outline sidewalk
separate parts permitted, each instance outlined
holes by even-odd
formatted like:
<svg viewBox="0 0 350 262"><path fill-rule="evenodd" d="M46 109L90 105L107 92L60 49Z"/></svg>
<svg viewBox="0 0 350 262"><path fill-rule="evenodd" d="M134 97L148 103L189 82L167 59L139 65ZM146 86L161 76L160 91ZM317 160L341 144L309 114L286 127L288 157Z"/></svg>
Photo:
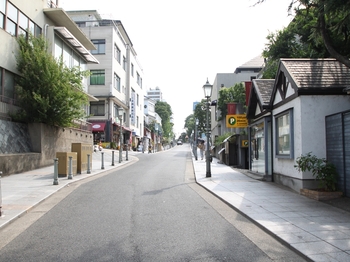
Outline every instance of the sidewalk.
<svg viewBox="0 0 350 262"><path fill-rule="evenodd" d="M196 160L192 158L195 175L197 183L201 185L223 200L239 212L286 244L292 247L312 260L317 261L350 261L350 213L317 201L309 199L294 192L282 188L271 182L264 182L253 179L224 164L218 164L218 159L214 158L211 164L211 177L206 179L206 165L205 160ZM137 160L134 156L141 152L129 152L129 161L125 161L125 152L123 152L123 161L119 164L119 153L115 150L114 165L112 167L112 150L104 150L104 169L101 169L101 156L100 152L93 153L91 174L84 173L74 176L72 180L65 178L59 178L59 185L53 185L53 166L43 168L2 178L1 182L2 194L2 209L3 215L0 219L0 229L23 214L36 205L70 183L105 172Z"/></svg>
<svg viewBox="0 0 350 262"><path fill-rule="evenodd" d="M251 220L265 230L269 232L287 245L292 247L313 261L350 261L350 213L317 201L309 199L296 193L283 188L271 182L264 182L253 179L223 164L218 164L219 159L213 158L211 165L211 177L206 179L206 164L205 160L196 160L192 157L195 172L196 182L223 200L239 212Z"/></svg>
<svg viewBox="0 0 350 262"><path fill-rule="evenodd" d="M86 171L81 174L74 175L72 180L65 177L58 177L59 185L53 185L54 177L54 165L26 172L19 174L15 174L1 178L2 208L2 215L0 218L0 228L1 228L16 219L41 202L53 194L69 184L110 170L132 162L136 162L136 158L132 156L137 154L139 152L128 151L128 161L125 160L126 152L123 150L123 159L121 163L119 163L119 151L115 150L114 153L114 166L112 166L112 150L102 150L104 158L103 164L104 170L102 167L101 152L93 152L92 157L92 167L90 175Z"/></svg>

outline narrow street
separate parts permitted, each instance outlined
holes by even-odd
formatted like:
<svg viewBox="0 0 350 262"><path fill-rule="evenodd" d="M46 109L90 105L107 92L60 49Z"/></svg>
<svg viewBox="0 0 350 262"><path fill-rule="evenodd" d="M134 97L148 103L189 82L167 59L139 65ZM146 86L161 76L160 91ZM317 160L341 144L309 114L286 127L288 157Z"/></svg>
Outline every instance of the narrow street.
<svg viewBox="0 0 350 262"><path fill-rule="evenodd" d="M304 261L301 257L281 244L245 218L201 187L195 183L189 149L185 145L176 147L168 151L154 154L138 154L139 161L135 163L102 175L76 183L62 190L4 229L5 232L13 227L24 228L26 223L33 224L22 232L18 231L18 236L0 250L0 261ZM40 212L45 205L52 205L38 220L30 219L36 212Z"/></svg>

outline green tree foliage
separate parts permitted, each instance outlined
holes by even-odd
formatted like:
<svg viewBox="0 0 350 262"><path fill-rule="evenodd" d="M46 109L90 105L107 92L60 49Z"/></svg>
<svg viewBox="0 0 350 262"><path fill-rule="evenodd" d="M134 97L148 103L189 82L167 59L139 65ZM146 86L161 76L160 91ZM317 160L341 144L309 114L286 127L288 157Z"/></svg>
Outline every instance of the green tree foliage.
<svg viewBox="0 0 350 262"><path fill-rule="evenodd" d="M220 120L227 115L227 104L233 102L245 104L245 86L241 81L240 83L236 83L233 87L226 88L228 87L221 88L219 91L219 97L217 102L217 106L221 113L221 117L218 119Z"/></svg>
<svg viewBox="0 0 350 262"><path fill-rule="evenodd" d="M170 137L172 133L172 124L170 121L170 119L172 115L172 111L171 107L167 102L161 101L157 101L155 105L155 112L160 116L162 120L162 124L163 136L168 138L170 133Z"/></svg>
<svg viewBox="0 0 350 262"><path fill-rule="evenodd" d="M199 134L204 133L206 133L206 111L207 101L206 99L202 99L202 101L196 105L194 113L194 117L196 120L196 118L198 119L198 123L197 130L199 133ZM209 123L211 123L211 115L209 111ZM209 110L211 110L211 108L209 105Z"/></svg>
<svg viewBox="0 0 350 262"><path fill-rule="evenodd" d="M322 49L326 49L329 56L334 58L348 67L350 67L350 62L349 58L350 54L350 41L349 37L350 33L350 1L338 0L291 0L289 7L291 9L295 3L296 18L293 25L296 27L291 29L292 30L298 29L300 31L293 31L300 36L299 40L303 43L310 43L308 54L313 50L317 53L322 54L323 52L324 57L329 57ZM267 1L265 0L258 0L257 4ZM300 56L303 57L315 57L312 55L310 56Z"/></svg>
<svg viewBox="0 0 350 262"><path fill-rule="evenodd" d="M16 79L16 92L21 105L21 109L14 117L15 120L33 123L44 123L50 125L63 126L61 127L73 126L72 121L84 117L83 107L88 101L87 95L83 91L81 78L86 75L86 72L82 72L77 68L67 68L61 60L56 60L52 55L47 52L47 41L42 37L36 38L30 35L28 39L23 36L18 37L19 51L17 57L17 68L21 76Z"/></svg>
<svg viewBox="0 0 350 262"><path fill-rule="evenodd" d="M195 119L194 114L190 114L190 115L186 117L185 121L185 125L184 126L187 131L187 135L190 136L195 129Z"/></svg>

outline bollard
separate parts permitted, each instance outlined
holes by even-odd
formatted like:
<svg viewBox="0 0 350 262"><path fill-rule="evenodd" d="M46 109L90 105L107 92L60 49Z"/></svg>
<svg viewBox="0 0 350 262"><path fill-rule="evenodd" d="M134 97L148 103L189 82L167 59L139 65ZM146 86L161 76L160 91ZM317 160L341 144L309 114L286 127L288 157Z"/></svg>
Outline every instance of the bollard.
<svg viewBox="0 0 350 262"><path fill-rule="evenodd" d="M0 218L2 215L2 198L1 183L1 179L2 171L0 171Z"/></svg>
<svg viewBox="0 0 350 262"><path fill-rule="evenodd" d="M101 169L104 169L104 152L101 152Z"/></svg>
<svg viewBox="0 0 350 262"><path fill-rule="evenodd" d="M112 151L112 166L114 166L114 151Z"/></svg>
<svg viewBox="0 0 350 262"><path fill-rule="evenodd" d="M91 173L90 166L90 154L87 154L87 166L88 164L87 169L87 174L90 174Z"/></svg>
<svg viewBox="0 0 350 262"><path fill-rule="evenodd" d="M58 158L53 159L54 161L54 178L53 185L57 185L59 184L58 179Z"/></svg>
<svg viewBox="0 0 350 262"><path fill-rule="evenodd" d="M68 179L72 179L73 178L72 173L72 156L69 156L69 168Z"/></svg>
<svg viewBox="0 0 350 262"><path fill-rule="evenodd" d="M128 161L128 150L129 146L130 145L126 144L126 161Z"/></svg>

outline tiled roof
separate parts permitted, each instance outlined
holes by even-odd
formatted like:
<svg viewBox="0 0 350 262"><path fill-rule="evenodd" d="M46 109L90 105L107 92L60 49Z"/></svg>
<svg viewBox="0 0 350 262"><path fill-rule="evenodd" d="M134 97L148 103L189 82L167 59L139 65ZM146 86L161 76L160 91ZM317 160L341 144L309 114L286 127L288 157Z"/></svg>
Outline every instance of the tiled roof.
<svg viewBox="0 0 350 262"><path fill-rule="evenodd" d="M275 81L274 79L253 79L254 85L259 99L263 105L268 105L270 101L274 85Z"/></svg>
<svg viewBox="0 0 350 262"><path fill-rule="evenodd" d="M281 64L286 68L293 79L298 88L345 88L346 86L350 86L350 69L336 60L334 59L281 59Z"/></svg>

